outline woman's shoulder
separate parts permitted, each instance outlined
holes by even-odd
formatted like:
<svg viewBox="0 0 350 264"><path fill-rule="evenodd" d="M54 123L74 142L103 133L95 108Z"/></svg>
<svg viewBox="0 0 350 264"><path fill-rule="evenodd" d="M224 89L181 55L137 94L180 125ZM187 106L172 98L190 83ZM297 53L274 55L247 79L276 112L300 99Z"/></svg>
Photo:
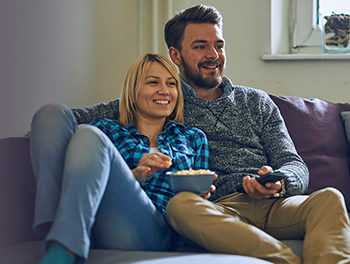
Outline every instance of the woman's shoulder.
<svg viewBox="0 0 350 264"><path fill-rule="evenodd" d="M120 124L119 125L118 120L109 119L105 118L97 118L99 119L94 119L94 120L90 122L90 124L100 128L101 129L107 131L105 130L112 131L122 131L126 130L126 128Z"/></svg>

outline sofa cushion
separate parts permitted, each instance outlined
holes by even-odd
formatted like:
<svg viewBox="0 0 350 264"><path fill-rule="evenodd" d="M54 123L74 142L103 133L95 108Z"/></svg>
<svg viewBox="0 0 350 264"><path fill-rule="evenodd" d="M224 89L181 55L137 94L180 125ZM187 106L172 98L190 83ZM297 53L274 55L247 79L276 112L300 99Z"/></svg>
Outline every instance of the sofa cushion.
<svg viewBox="0 0 350 264"><path fill-rule="evenodd" d="M117 263L130 264L181 264L185 263L198 264L208 263L223 264L231 263L248 264L271 264L271 262L251 257L225 254L205 253L181 252L165 252L127 251L92 249L89 254L86 264L113 264ZM42 243L37 241L31 241L14 245L7 248L0 249L0 263L27 264L36 264L44 254Z"/></svg>
<svg viewBox="0 0 350 264"><path fill-rule="evenodd" d="M350 111L343 111L345 112L341 112L341 115L344 121L344 124L346 132L347 138L350 145Z"/></svg>
<svg viewBox="0 0 350 264"><path fill-rule="evenodd" d="M344 111L350 111L350 104L344 103L333 103L318 99L307 99L296 97L270 95L279 108L298 152L307 164L310 172L310 178L309 187L307 193L310 193L322 188L330 186L336 188L342 192L346 201L348 209L350 208L350 173L349 164L350 146L347 141L343 122L341 118L340 113Z"/></svg>
<svg viewBox="0 0 350 264"><path fill-rule="evenodd" d="M1 214L0 221L0 247L4 247L16 243L28 240L39 239L32 231L34 201L35 193L35 183L30 160L29 151L29 138L7 138L5 139L0 139L0 210Z"/></svg>

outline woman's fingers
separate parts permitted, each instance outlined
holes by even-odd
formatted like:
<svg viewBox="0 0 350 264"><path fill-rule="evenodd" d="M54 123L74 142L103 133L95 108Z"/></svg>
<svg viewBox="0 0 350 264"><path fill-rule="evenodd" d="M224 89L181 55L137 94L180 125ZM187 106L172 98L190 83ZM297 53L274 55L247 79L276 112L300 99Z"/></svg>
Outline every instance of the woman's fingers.
<svg viewBox="0 0 350 264"><path fill-rule="evenodd" d="M171 158L161 153L146 153L140 160L139 165L141 165L150 166L150 167L159 169L168 168L171 166Z"/></svg>

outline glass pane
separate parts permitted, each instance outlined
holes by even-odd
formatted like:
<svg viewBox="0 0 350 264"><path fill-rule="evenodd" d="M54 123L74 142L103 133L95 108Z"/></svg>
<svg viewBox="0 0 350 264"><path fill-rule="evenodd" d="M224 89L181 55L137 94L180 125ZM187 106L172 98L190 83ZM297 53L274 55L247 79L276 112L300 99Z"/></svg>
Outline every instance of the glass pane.
<svg viewBox="0 0 350 264"><path fill-rule="evenodd" d="M319 13L320 13L323 15L331 15L332 13L333 12L337 14L341 14L342 13L346 14L350 14L350 0L318 0Z"/></svg>

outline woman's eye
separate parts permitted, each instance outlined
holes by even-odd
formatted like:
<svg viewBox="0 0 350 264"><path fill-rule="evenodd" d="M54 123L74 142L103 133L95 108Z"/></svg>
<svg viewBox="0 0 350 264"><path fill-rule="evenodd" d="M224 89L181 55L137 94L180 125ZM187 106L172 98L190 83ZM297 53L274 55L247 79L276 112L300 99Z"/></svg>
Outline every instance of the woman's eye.
<svg viewBox="0 0 350 264"><path fill-rule="evenodd" d="M176 82L169 82L168 85L171 86L176 86Z"/></svg>
<svg viewBox="0 0 350 264"><path fill-rule="evenodd" d="M155 85L159 83L156 81L149 81L147 84Z"/></svg>

